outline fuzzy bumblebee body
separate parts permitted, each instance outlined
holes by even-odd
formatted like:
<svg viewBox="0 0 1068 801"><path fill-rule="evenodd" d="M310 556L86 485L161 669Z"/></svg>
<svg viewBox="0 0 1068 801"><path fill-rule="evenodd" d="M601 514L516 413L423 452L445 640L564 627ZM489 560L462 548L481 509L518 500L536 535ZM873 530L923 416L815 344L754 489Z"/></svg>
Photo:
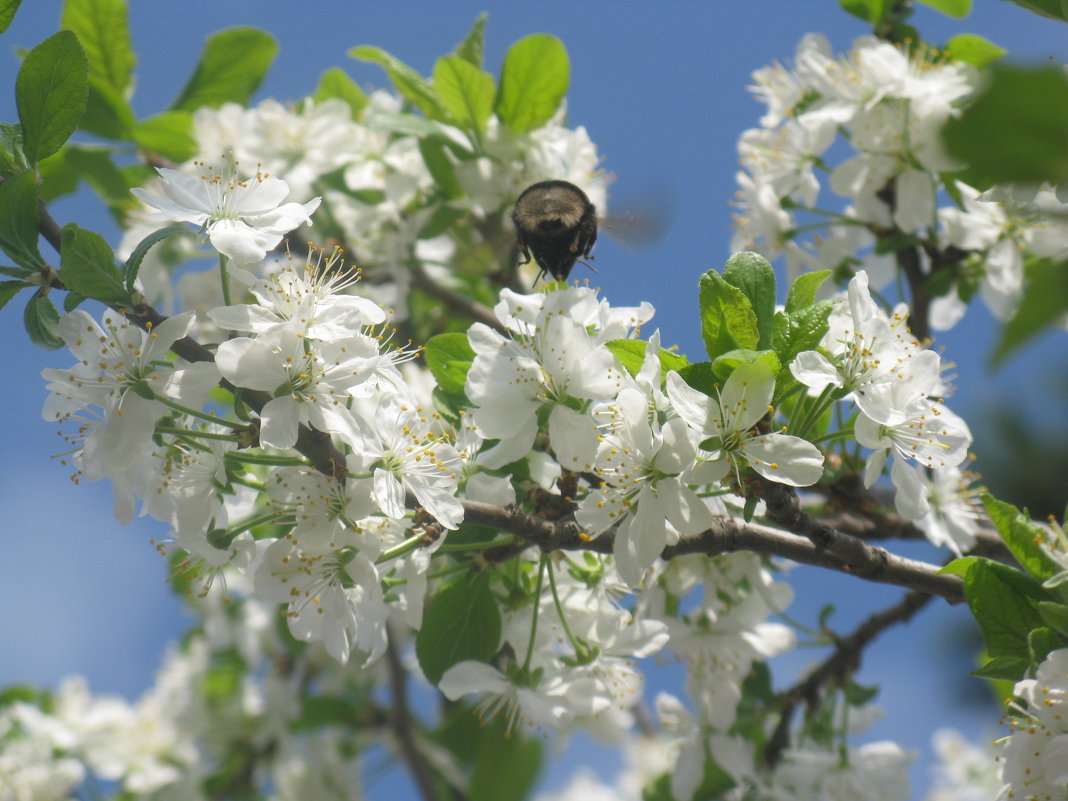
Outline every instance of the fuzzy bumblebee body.
<svg viewBox="0 0 1068 801"><path fill-rule="evenodd" d="M596 209L584 192L573 184L560 180L551 180L533 184L523 191L516 202L512 215L516 230L517 244L525 265L533 258L540 268L539 278L547 272L556 280L566 280L576 261L581 258L588 258L597 238Z"/></svg>

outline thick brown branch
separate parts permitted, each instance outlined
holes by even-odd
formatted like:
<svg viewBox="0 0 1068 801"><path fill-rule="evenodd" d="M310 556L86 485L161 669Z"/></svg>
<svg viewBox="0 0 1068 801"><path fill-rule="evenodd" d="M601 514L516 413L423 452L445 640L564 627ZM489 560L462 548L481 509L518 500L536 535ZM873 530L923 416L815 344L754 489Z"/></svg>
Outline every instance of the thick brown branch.
<svg viewBox="0 0 1068 801"><path fill-rule="evenodd" d="M862 650L883 631L893 625L908 621L934 597L922 592L913 591L906 594L901 601L886 609L873 614L859 625L852 634L837 640L833 653L799 682L783 694L784 702L780 719L765 749L764 758L766 765L775 766L789 742L790 728L794 712L802 700L811 714L817 710L824 686L844 686L851 676L859 668Z"/></svg>
<svg viewBox="0 0 1068 801"><path fill-rule="evenodd" d="M952 604L963 600L962 582L957 576L939 573L936 566L892 554L845 535L832 533L837 540L854 540L850 547L840 549L850 554L848 561L837 553L817 545L805 537L765 525L747 524L728 516L719 516L708 530L665 549L660 557L667 560L687 554L717 555L742 550L787 558L802 563L843 572L873 581L890 584L941 596ZM614 538L610 532L590 539L574 521L548 521L512 508L504 508L473 501L463 501L466 522L491 527L514 535L545 550L587 550L603 553L612 553Z"/></svg>

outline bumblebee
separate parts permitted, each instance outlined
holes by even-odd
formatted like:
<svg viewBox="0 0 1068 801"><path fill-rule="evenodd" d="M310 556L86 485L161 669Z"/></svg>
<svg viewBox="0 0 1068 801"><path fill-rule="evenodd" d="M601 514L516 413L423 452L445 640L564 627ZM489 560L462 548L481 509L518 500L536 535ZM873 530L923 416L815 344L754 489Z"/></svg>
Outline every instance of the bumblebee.
<svg viewBox="0 0 1068 801"><path fill-rule="evenodd" d="M573 184L560 180L550 180L536 183L526 188L520 195L513 210L512 217L516 229L517 245L525 265L533 259L540 268L539 279L547 273L557 280L565 281L577 260L588 258L597 238L597 225L596 208L583 191Z"/></svg>

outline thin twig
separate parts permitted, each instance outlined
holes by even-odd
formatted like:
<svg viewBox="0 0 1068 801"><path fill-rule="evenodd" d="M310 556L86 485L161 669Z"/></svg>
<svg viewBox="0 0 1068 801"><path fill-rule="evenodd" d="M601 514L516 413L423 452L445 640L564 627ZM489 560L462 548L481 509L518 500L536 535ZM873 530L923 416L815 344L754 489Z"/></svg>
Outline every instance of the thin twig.
<svg viewBox="0 0 1068 801"><path fill-rule="evenodd" d="M402 757L423 797L427 801L439 801L440 795L432 772L417 745L413 731L413 723L408 704L406 683L407 673L402 664L395 640L394 631L390 628L386 651L387 663L391 693L393 698L391 717L391 727Z"/></svg>
<svg viewBox="0 0 1068 801"><path fill-rule="evenodd" d="M461 292L456 291L433 280L420 265L415 265L410 268L413 285L425 293L443 302L450 309L458 314L486 325L501 333L508 333L491 309Z"/></svg>
<svg viewBox="0 0 1068 801"><path fill-rule="evenodd" d="M802 680L783 693L784 703L779 721L764 751L764 762L773 767L778 761L789 742L790 728L794 712L802 700L811 714L819 707L822 691L825 685L843 686L859 667L863 649L881 633L890 626L908 621L934 597L922 592L913 591L906 594L901 601L888 608L875 613L860 624L852 634L837 640L834 652Z"/></svg>

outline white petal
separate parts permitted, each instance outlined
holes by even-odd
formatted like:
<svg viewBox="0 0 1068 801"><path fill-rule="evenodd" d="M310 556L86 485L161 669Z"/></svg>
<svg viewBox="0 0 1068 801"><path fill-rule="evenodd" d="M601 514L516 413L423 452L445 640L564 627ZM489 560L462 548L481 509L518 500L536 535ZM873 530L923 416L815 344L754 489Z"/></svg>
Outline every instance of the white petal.
<svg viewBox="0 0 1068 801"><path fill-rule="evenodd" d="M801 438L783 434L771 433L747 440L741 451L755 471L772 481L793 486L808 486L819 481L823 474L823 453L811 443Z"/></svg>

